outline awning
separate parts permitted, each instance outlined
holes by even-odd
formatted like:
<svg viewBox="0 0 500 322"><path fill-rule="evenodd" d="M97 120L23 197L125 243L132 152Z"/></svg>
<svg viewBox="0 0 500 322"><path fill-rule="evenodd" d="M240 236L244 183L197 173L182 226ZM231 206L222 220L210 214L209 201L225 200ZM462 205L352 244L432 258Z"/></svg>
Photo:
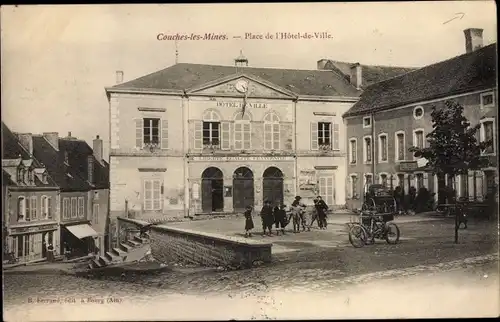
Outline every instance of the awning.
<svg viewBox="0 0 500 322"><path fill-rule="evenodd" d="M98 234L90 225L86 224L79 224L81 225L66 226L67 229L75 236L80 239L82 239L86 237L97 236L98 236Z"/></svg>

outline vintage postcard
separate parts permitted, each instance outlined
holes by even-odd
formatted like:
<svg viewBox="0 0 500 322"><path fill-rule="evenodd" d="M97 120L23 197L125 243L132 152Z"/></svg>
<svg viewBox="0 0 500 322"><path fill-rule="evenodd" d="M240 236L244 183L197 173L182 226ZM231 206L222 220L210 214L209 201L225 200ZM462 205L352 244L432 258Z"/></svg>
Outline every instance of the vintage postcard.
<svg viewBox="0 0 500 322"><path fill-rule="evenodd" d="M500 315L498 240L498 114L496 4L492 1L408 2L56 5L15 5L1 7L1 45L3 316L6 321L31 321L220 320L493 317Z"/></svg>

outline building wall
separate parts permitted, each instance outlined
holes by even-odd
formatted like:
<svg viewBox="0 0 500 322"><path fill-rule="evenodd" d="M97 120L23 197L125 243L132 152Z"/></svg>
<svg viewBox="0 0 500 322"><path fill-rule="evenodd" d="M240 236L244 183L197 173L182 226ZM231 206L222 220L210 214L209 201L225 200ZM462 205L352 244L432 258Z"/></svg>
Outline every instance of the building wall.
<svg viewBox="0 0 500 322"><path fill-rule="evenodd" d="M106 227L108 215L109 208L108 207L109 193L109 189L100 189L89 192L89 199L90 205L89 209L91 226L99 235L96 242L99 249L100 249L101 255L104 255L105 249Z"/></svg>
<svg viewBox="0 0 500 322"><path fill-rule="evenodd" d="M47 222L57 222L59 219L57 204L57 195L58 195L56 190L40 191L20 191L10 189L6 199L7 221L10 226L20 224L26 225L27 224L37 224ZM26 205L28 208L28 202L32 197L36 197L37 203L37 215L36 219L31 218L29 221L19 221L18 218L18 202L17 202L20 197L26 197ZM51 208L50 212L52 215L52 219L45 219L41 217L41 200L42 196L46 196L51 198Z"/></svg>
<svg viewBox="0 0 500 322"><path fill-rule="evenodd" d="M372 141L372 147L379 153L379 136L382 132L388 135L388 162L380 162L378 153L374 154L375 168L375 182L378 182L379 174L384 173L390 175L404 174L400 170L399 165L400 161L396 161L396 132L405 131L405 161L413 161L417 159L407 150L413 146L413 130L424 129L424 137L432 131L432 119L431 114L433 106L443 107L446 99L437 101L418 103L409 106L376 113L374 117L373 128L363 128L363 117L368 115L345 118L346 128L346 146L352 138L357 139L357 163L350 163L349 156L350 152L347 148L348 155L346 159L348 181L351 174L357 174L357 183L356 190L361 198L364 184L364 174L373 172L373 165L363 161L364 136L370 136L374 132L375 137ZM464 116L470 121L471 125L476 125L484 117L497 118L497 107L485 108L481 106L480 94L492 91L483 91L452 98L464 106ZM430 174L424 174L424 184L430 191L438 193L436 179ZM423 117L419 119L414 118L414 109L418 106L423 107L424 111ZM361 205L360 199L349 198L348 204L353 207ZM346 185L346 192L351 198L350 187L349 181ZM495 95L495 106L498 106L497 99L499 95ZM393 186L397 186L397 180L393 180ZM492 167L496 167L496 161ZM405 186L406 192L409 187ZM414 180L410 182L414 184Z"/></svg>
<svg viewBox="0 0 500 322"><path fill-rule="evenodd" d="M60 222L66 224L76 222L85 221L89 221L89 208L88 210L89 202L89 194L87 190L82 192L61 192L59 200L60 214ZM77 216L72 218L71 213L71 202L72 198L76 198L77 202ZM69 218L64 218L64 199L68 197L70 207ZM83 202L84 206L83 216L78 216L78 198L83 198Z"/></svg>

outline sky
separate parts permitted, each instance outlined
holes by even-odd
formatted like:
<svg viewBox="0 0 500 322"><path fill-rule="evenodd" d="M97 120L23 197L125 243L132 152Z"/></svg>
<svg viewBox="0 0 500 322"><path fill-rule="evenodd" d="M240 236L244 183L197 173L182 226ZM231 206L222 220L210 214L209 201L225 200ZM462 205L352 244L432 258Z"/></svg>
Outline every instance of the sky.
<svg viewBox="0 0 500 322"><path fill-rule="evenodd" d="M177 42L178 62L223 65L234 65L233 59L242 51L249 60L249 66L296 69L316 69L317 60L327 58L342 61L391 66L420 67L465 53L465 40L463 30L469 28L483 28L484 45L496 42L496 7L493 1L445 1L439 2L364 3L360 2L341 3L199 4L64 5L52 6L1 6L1 86L2 120L14 131L28 133L59 132L60 136L72 135L90 142L98 134L104 141L104 156L108 154L109 107L104 88L115 84L117 69L124 72L125 82L175 64L175 41L158 41L157 34L227 34L228 40L182 40ZM267 33L273 35L277 32L302 33L326 32L330 35L329 39L298 39L287 40L265 39ZM246 33L261 34L264 39L244 39Z"/></svg>

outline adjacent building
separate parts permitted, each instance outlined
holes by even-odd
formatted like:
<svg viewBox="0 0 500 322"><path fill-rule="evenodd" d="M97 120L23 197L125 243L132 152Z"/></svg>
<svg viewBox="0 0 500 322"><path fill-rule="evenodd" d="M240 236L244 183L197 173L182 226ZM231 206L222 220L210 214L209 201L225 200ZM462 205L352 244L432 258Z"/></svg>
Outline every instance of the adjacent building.
<svg viewBox="0 0 500 322"><path fill-rule="evenodd" d="M58 202L60 195L60 189L48 172L45 166L34 157L33 149L34 145L30 133L14 134L2 121L2 141L3 145L2 154L3 190L3 245L4 255L9 258L14 258L23 263L44 260L47 256L47 249L49 245L53 245L57 255L60 243L59 232L59 211Z"/></svg>
<svg viewBox="0 0 500 322"><path fill-rule="evenodd" d="M61 137L55 132L49 132L33 136L35 156L45 164L51 176L60 188L60 197L57 205L60 210L60 252L67 250L71 252L73 256L86 255L97 250L102 253L106 250L106 236L105 229L107 220L109 184L108 177L108 167L106 162L102 160L102 141L97 137L94 141L96 152L83 140L72 137L70 132L67 137Z"/></svg>
<svg viewBox="0 0 500 322"><path fill-rule="evenodd" d="M106 89L110 105L110 150L111 216L122 215L127 211L145 217L172 214L186 214L242 211L248 204L259 208L265 199L289 204L297 194L307 198L320 193L331 207L345 206L346 149L345 130L341 116L357 101L360 92L353 83L337 73L325 70L295 70L248 67L247 59L240 55L235 61L235 66L220 66L180 63L146 76L123 83L123 72L117 72L117 85Z"/></svg>
<svg viewBox="0 0 500 322"><path fill-rule="evenodd" d="M359 207L365 186L370 183L381 183L391 187L400 186L407 192L412 185L416 188L425 187L437 194L438 200L443 203L444 194L439 194L443 185L451 185L456 182L455 188L460 196L480 201L487 195L495 192L498 184L497 155L497 128L498 94L496 82L496 62L497 52L496 43L483 47L482 29L466 29L465 33L466 53L459 56L406 73L366 87L357 103L343 115L346 127L347 163L347 192L346 196L349 207ZM473 124L480 124L480 140L494 140L494 145L484 153L491 156L491 166L480 171L471 171L468 176L457 178L434 178L426 169L422 160L416 160L408 150L411 146L422 147L426 145L426 135L432 131L431 112L433 106L443 106L446 100L455 100L465 107L464 116Z"/></svg>

